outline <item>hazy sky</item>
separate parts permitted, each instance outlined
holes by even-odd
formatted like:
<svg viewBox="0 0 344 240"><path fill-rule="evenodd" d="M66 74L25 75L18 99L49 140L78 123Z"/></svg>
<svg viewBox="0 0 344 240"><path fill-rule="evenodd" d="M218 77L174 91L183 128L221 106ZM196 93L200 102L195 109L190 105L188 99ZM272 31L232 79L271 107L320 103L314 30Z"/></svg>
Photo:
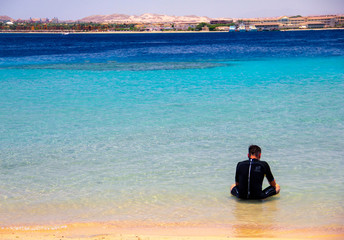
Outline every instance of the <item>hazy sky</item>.
<svg viewBox="0 0 344 240"><path fill-rule="evenodd" d="M0 15L6 15L16 19L20 18L27 19L31 17L36 18L42 18L46 17L50 18L57 17L62 20L76 20L88 16L98 14L112 14L116 13L132 15L140 15L144 13L153 13L182 16L185 15L193 15L213 17L226 17L233 18L256 17L272 17L285 15L290 16L299 14L305 16L309 15L328 14L344 14L344 0L248 0L0 0Z"/></svg>

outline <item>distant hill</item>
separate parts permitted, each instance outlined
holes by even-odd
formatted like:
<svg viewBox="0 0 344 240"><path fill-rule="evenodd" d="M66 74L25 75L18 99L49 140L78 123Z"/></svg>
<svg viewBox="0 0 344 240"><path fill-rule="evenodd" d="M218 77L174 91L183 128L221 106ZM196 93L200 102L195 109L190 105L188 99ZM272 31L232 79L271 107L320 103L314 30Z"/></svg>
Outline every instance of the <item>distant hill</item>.
<svg viewBox="0 0 344 240"><path fill-rule="evenodd" d="M176 23L181 22L210 22L211 18L205 17L201 17L193 15L183 16L171 16L167 15L155 14L146 13L139 16L133 15L118 14L104 15L94 15L83 18L78 21L83 22L91 22L104 23L108 22L109 23L113 22L132 23L165 23L172 22Z"/></svg>
<svg viewBox="0 0 344 240"><path fill-rule="evenodd" d="M8 21L12 21L15 19L10 18L12 17L6 16L0 16L0 21L3 22Z"/></svg>

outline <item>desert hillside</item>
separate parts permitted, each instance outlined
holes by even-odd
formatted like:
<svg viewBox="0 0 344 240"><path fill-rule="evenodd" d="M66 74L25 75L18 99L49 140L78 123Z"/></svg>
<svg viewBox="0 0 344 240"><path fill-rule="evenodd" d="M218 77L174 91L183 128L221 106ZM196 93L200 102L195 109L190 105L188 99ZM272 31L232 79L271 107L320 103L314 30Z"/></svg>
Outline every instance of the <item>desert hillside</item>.
<svg viewBox="0 0 344 240"><path fill-rule="evenodd" d="M211 18L205 17L201 17L193 15L185 16L171 16L167 15L155 14L146 13L139 16L133 15L118 14L104 15L94 15L83 18L78 21L85 22L110 22L137 23L157 23L157 22L161 23L174 22L174 23L179 22L210 22Z"/></svg>

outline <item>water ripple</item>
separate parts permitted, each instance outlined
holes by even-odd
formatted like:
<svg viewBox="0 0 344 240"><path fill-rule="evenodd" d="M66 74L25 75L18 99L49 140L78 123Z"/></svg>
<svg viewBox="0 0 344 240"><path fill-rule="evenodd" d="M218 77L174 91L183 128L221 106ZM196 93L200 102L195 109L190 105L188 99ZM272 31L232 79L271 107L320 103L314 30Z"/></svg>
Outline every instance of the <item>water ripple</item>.
<svg viewBox="0 0 344 240"><path fill-rule="evenodd" d="M117 62L95 63L90 63L87 62L83 63L68 63L46 64L17 65L0 67L0 69L38 69L61 70L75 70L98 71L143 71L166 70L191 69L200 69L230 66L230 63L210 62L139 62L121 63Z"/></svg>

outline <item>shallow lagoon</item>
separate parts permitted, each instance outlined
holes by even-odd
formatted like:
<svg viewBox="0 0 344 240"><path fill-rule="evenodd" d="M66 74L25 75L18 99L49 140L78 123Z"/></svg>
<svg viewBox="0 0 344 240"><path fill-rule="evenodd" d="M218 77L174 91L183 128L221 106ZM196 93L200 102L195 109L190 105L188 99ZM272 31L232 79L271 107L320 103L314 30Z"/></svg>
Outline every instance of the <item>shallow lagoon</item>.
<svg viewBox="0 0 344 240"><path fill-rule="evenodd" d="M282 227L342 226L344 213L343 174L340 167L343 163L344 103L344 58L343 31L323 31L319 32L234 33L202 34L57 35L0 35L1 48L0 63L0 130L1 134L0 155L0 225L10 225L123 220L136 221L204 223L215 224L261 224ZM254 143L263 147L262 159L268 161L275 177L282 189L280 195L263 202L237 201L229 195L229 186L233 183L236 163L246 158L247 146Z"/></svg>

